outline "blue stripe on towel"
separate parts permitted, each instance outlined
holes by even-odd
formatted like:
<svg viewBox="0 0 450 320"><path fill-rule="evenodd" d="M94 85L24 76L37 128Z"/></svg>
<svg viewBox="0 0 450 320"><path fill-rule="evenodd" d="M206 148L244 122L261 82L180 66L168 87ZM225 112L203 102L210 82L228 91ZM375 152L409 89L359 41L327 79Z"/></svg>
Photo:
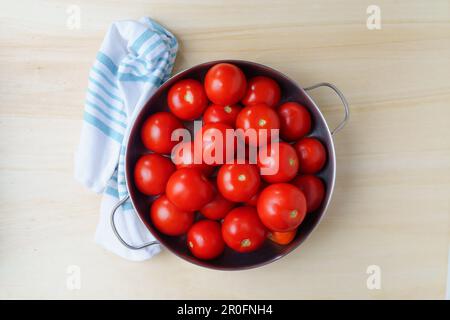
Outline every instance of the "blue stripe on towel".
<svg viewBox="0 0 450 320"><path fill-rule="evenodd" d="M99 88L107 95L114 100L115 100L123 104L123 100L119 97L110 92L109 90L98 81L95 79L91 77L89 77L89 81L94 84ZM126 115L125 111L124 114Z"/></svg>
<svg viewBox="0 0 450 320"><path fill-rule="evenodd" d="M123 139L123 135L108 126L96 117L85 111L83 119L88 123L92 125L98 129L106 135L119 143L122 143Z"/></svg>
<svg viewBox="0 0 450 320"><path fill-rule="evenodd" d="M101 52L98 52L97 56L97 60L102 63L105 67L107 67L110 72L114 75L118 74L117 73L118 68L114 63L108 56Z"/></svg>
<svg viewBox="0 0 450 320"><path fill-rule="evenodd" d="M103 110L100 106L89 101L86 101L85 104L93 108L103 115L106 118L112 122L120 126L125 129L126 129L127 126L126 123L116 119Z"/></svg>
<svg viewBox="0 0 450 320"><path fill-rule="evenodd" d="M110 109L125 117L128 115L123 111L114 106L107 101L101 96L92 90L91 89L87 89L87 92L99 100L106 106Z"/></svg>
<svg viewBox="0 0 450 320"><path fill-rule="evenodd" d="M91 69L92 71L100 76L109 84L116 89L118 89L118 86L108 78L108 76L96 67L94 65Z"/></svg>
<svg viewBox="0 0 450 320"><path fill-rule="evenodd" d="M148 29L139 36L130 48L136 53L138 53L138 52L141 47L149 38L155 34L153 30Z"/></svg>

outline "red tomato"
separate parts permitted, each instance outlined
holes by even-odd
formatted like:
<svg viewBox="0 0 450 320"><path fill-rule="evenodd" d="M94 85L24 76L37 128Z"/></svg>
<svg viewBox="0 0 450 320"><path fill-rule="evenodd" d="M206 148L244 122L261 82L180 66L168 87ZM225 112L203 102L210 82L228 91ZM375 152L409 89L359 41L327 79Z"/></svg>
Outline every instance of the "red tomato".
<svg viewBox="0 0 450 320"><path fill-rule="evenodd" d="M206 177L202 174L200 170L191 168L182 168L174 172L170 177L167 183L166 190L166 194L169 200L181 210L192 211L199 210L212 200L214 197L214 187Z"/></svg>
<svg viewBox="0 0 450 320"><path fill-rule="evenodd" d="M225 242L230 248L239 252L250 252L256 250L262 246L266 237L266 229L259 219L256 209L254 207L246 206L244 207L239 207L232 210L225 218L222 225L222 235Z"/></svg>
<svg viewBox="0 0 450 320"><path fill-rule="evenodd" d="M207 105L207 98L201 83L192 79L185 79L174 84L170 89L168 93L168 104L172 113L182 120L193 120L201 116Z"/></svg>
<svg viewBox="0 0 450 320"><path fill-rule="evenodd" d="M214 220L220 220L224 218L236 204L226 199L222 196L220 192L218 192L216 187L216 195L214 199L203 207L200 211L206 218Z"/></svg>
<svg viewBox="0 0 450 320"><path fill-rule="evenodd" d="M267 185L264 181L261 181L261 183L258 192L247 201L246 200L245 205L250 206L256 207L258 198L262 191Z"/></svg>
<svg viewBox="0 0 450 320"><path fill-rule="evenodd" d="M239 105L233 105L221 106L212 104L208 107L204 113L203 118L203 124L214 123L221 123L231 126L229 127L234 127L238 113L240 112L241 108Z"/></svg>
<svg viewBox="0 0 450 320"><path fill-rule="evenodd" d="M188 232L187 237L187 241L188 247L193 255L198 258L206 260L213 259L220 255L223 251L225 246L222 236L221 231L221 226L218 222L209 220L201 220L193 225Z"/></svg>
<svg viewBox="0 0 450 320"><path fill-rule="evenodd" d="M303 175L305 176L300 176L293 180L292 184L298 187L304 194L306 199L307 209L307 213L317 210L320 206L324 198L325 194L325 188L324 184L321 179L315 176L311 175Z"/></svg>
<svg viewBox="0 0 450 320"><path fill-rule="evenodd" d="M255 195L252 196L249 200L245 202L246 205L256 207L258 196L259 198L260 192L259 190Z"/></svg>
<svg viewBox="0 0 450 320"><path fill-rule="evenodd" d="M266 105L264 104L254 104L246 107L241 110L236 120L236 129L243 129L245 133L252 133L253 129L257 137L255 137L257 141L254 139L249 139L246 137L245 141L250 144L254 146L259 145L263 145L267 144L271 140L265 140L264 138L270 139L271 135L271 129L280 129L280 122L277 113ZM263 134L263 130L266 130L267 135L266 136Z"/></svg>
<svg viewBox="0 0 450 320"><path fill-rule="evenodd" d="M267 77L261 76L257 76L249 80L246 93L243 99L242 98L242 103L247 106L248 105L263 103L267 105L272 108L276 106L280 100L281 92L279 85L272 79Z"/></svg>
<svg viewBox="0 0 450 320"><path fill-rule="evenodd" d="M268 238L272 241L278 244L282 245L286 245L290 243L294 239L296 235L297 229L294 230L286 232L280 232L272 231L268 233Z"/></svg>
<svg viewBox="0 0 450 320"><path fill-rule="evenodd" d="M234 134L234 129L226 124L220 123L210 123L204 125L201 131L197 131L195 138L196 148L202 152L203 160L206 164L216 166L226 163L227 159L232 159L234 156L233 148L236 149L235 146L228 145L227 136L227 130ZM232 140L234 144L236 140L233 135Z"/></svg>
<svg viewBox="0 0 450 320"><path fill-rule="evenodd" d="M217 185L220 192L226 199L236 202L244 202L250 200L251 197L257 193L260 185L260 178L257 166L252 164L225 164L219 169L217 177Z"/></svg>
<svg viewBox="0 0 450 320"><path fill-rule="evenodd" d="M288 102L281 105L278 109L278 113L280 120L280 134L281 138L287 141L294 141L299 139L308 134L311 129L311 117L307 109L303 106L295 102Z"/></svg>
<svg viewBox="0 0 450 320"><path fill-rule="evenodd" d="M179 209L167 199L166 195L162 195L162 196L155 200L152 205L150 214L151 220L155 226L161 233L172 236L177 236L186 233L192 224L194 220L194 213L192 212L181 210Z"/></svg>
<svg viewBox="0 0 450 320"><path fill-rule="evenodd" d="M308 174L313 174L318 172L322 169L325 164L326 160L326 150L322 143L318 140L314 138L304 138L296 142L295 147L299 160L300 172Z"/></svg>
<svg viewBox="0 0 450 320"><path fill-rule="evenodd" d="M199 161L202 163L195 163L194 152L194 143L190 141L180 143L173 149L172 158L173 163L175 164L177 169L184 168L195 168L200 170L207 176L211 175L214 169L214 167L206 164L202 162L201 154L200 152L200 157Z"/></svg>
<svg viewBox="0 0 450 320"><path fill-rule="evenodd" d="M279 183L270 185L264 189L261 193L257 203L257 210L260 218L264 225L272 231L285 232L294 230L300 225L304 218L306 213L306 202L305 197L302 191L293 185L285 183Z"/></svg>
<svg viewBox="0 0 450 320"><path fill-rule="evenodd" d="M227 63L219 63L210 68L206 74L204 82L206 94L213 103L224 106L235 104L243 98L246 88L246 79L244 73L235 65Z"/></svg>
<svg viewBox="0 0 450 320"><path fill-rule="evenodd" d="M157 195L163 193L170 175L175 171L175 165L167 158L158 154L148 154L140 157L135 166L134 175L134 182L139 191L147 195Z"/></svg>
<svg viewBox="0 0 450 320"><path fill-rule="evenodd" d="M178 142L171 139L172 132L180 128L184 128L183 125L175 116L168 112L158 112L149 117L144 123L141 132L141 136L144 146L149 149L157 153L166 154L170 154L171 150Z"/></svg>
<svg viewBox="0 0 450 320"><path fill-rule="evenodd" d="M273 143L265 148L261 149L258 159L258 165L261 170L261 176L266 182L273 183L287 182L294 178L297 174L299 166L299 161L295 149L290 145L284 142L277 143ZM269 174L264 174L266 172Z"/></svg>

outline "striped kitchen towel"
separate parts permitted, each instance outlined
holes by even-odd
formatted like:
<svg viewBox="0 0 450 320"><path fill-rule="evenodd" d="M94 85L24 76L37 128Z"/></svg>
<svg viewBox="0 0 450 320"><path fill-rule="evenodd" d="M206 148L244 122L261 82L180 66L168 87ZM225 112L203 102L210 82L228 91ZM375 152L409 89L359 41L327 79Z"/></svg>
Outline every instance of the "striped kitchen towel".
<svg viewBox="0 0 450 320"><path fill-rule="evenodd" d="M80 142L75 158L75 178L92 191L103 194L99 223L97 227L95 239L100 245L126 259L138 261L147 259L160 251L159 245L140 250L131 250L124 247L114 235L109 220L112 207L127 195L125 183L124 166L125 145L129 128L134 118L149 98L163 82L169 78L174 64L179 44L173 34L149 18L143 18L138 21L120 21L112 24L105 37L90 72ZM127 242L135 246L154 239L137 216L129 202L125 203L118 211L115 219L118 231Z"/></svg>

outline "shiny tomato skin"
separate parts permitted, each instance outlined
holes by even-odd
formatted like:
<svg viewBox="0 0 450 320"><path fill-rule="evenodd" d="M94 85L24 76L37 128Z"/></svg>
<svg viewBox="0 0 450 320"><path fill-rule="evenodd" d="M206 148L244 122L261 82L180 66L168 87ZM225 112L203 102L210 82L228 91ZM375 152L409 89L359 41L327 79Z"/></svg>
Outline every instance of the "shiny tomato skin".
<svg viewBox="0 0 450 320"><path fill-rule="evenodd" d="M150 214L151 220L155 226L161 233L172 236L178 236L183 234L187 232L194 221L194 212L185 211L181 210L169 201L165 195L162 195L152 203Z"/></svg>
<svg viewBox="0 0 450 320"><path fill-rule="evenodd" d="M272 231L285 232L291 231L297 228L302 222L306 214L306 200L302 191L293 185L286 183L278 183L276 184L271 184L262 191L258 199L257 206L258 215L265 226Z"/></svg>
<svg viewBox="0 0 450 320"><path fill-rule="evenodd" d="M176 206L181 210L190 211L194 211L199 210L212 200L215 194L213 185L211 183L200 170L191 168L182 168L175 171L170 177L167 183L166 190L167 198Z"/></svg>
<svg viewBox="0 0 450 320"><path fill-rule="evenodd" d="M206 176L210 176L214 170L214 167L206 164L200 160L200 163L195 163L194 152L194 142L190 141L182 142L175 146L174 150L173 148L172 159L173 163L175 164L177 169L184 168L193 168L201 170Z"/></svg>
<svg viewBox="0 0 450 320"><path fill-rule="evenodd" d="M279 107L277 111L280 119L280 135L283 140L288 141L295 141L303 137L309 133L311 129L311 117L307 109L303 106L295 102L286 102Z"/></svg>
<svg viewBox="0 0 450 320"><path fill-rule="evenodd" d="M257 201L260 194L260 191L259 191L248 200L244 202L246 205L256 207Z"/></svg>
<svg viewBox="0 0 450 320"><path fill-rule="evenodd" d="M172 114L168 112L157 112L148 118L143 124L141 132L141 138L143 143L146 148L157 153L164 154L170 154L172 149L178 142L171 139L172 132L176 130L184 127L181 121Z"/></svg>
<svg viewBox="0 0 450 320"><path fill-rule="evenodd" d="M223 197L221 193L217 191L217 186L216 189L216 194L213 200L204 206L200 211L202 215L209 219L214 220L220 220L224 218L233 208L236 204L230 201Z"/></svg>
<svg viewBox="0 0 450 320"><path fill-rule="evenodd" d="M314 138L303 138L296 143L294 147L295 147L299 160L300 172L306 174L313 174L319 172L324 166L326 162L327 157L326 150L322 143L318 140Z"/></svg>
<svg viewBox="0 0 450 320"><path fill-rule="evenodd" d="M225 242L228 246L234 250L242 253L255 251L262 246L266 238L267 230L260 220L255 208L250 206L234 208L225 218L222 224L222 235Z"/></svg>
<svg viewBox="0 0 450 320"><path fill-rule="evenodd" d="M267 185L262 179L261 182L258 192L254 195L248 200L245 203L245 205L250 206L256 207L257 205L257 201L262 191Z"/></svg>
<svg viewBox="0 0 450 320"><path fill-rule="evenodd" d="M147 154L138 159L135 166L134 173L134 181L137 188L141 193L148 195L157 195L163 193L166 187L167 182L171 174L175 171L175 167L170 159L158 154Z"/></svg>
<svg viewBox="0 0 450 320"><path fill-rule="evenodd" d="M185 120L193 120L200 117L207 106L208 101L202 85L199 81L191 79L184 79L174 84L169 91L167 100L169 108L174 115L180 119Z"/></svg>
<svg viewBox="0 0 450 320"><path fill-rule="evenodd" d="M219 63L209 69L205 77L204 84L207 97L215 104L224 106L236 104L244 96L247 84L246 77L240 68L232 64L226 63Z"/></svg>
<svg viewBox="0 0 450 320"><path fill-rule="evenodd" d="M209 165L216 166L223 164L234 157L233 149L236 150L236 139L233 137L232 141L234 146L228 144L227 137L227 131L234 132L234 130L231 126L221 123L208 123L203 126L202 129L197 132L195 138L196 148L202 152L204 164L205 163ZM222 150L222 156L216 155L218 150ZM218 140L215 139L220 136Z"/></svg>
<svg viewBox="0 0 450 320"><path fill-rule="evenodd" d="M238 105L231 105L223 106L212 104L205 111L203 117L203 124L214 123L222 123L230 126L231 127L235 126L236 119L238 114L242 108Z"/></svg>
<svg viewBox="0 0 450 320"><path fill-rule="evenodd" d="M256 165L250 164L226 164L221 166L218 172L217 179L217 185L220 192L226 199L235 202L244 202L250 200L258 191L261 183L258 169Z"/></svg>
<svg viewBox="0 0 450 320"><path fill-rule="evenodd" d="M263 103L270 107L270 108L274 108L278 103L280 99L281 94L281 90L277 82L270 78L263 76L257 76L249 80L244 98L242 99L242 103L247 106L249 105Z"/></svg>
<svg viewBox="0 0 450 320"><path fill-rule="evenodd" d="M295 149L287 143L283 142L273 143L262 149L258 159L258 165L261 170L261 175L262 179L269 183L276 183L287 182L293 179L297 175L299 167L299 161ZM269 170L272 174L263 174L264 170Z"/></svg>
<svg viewBox="0 0 450 320"><path fill-rule="evenodd" d="M286 232L280 232L272 231L268 233L268 238L272 241L278 244L282 245L286 245L292 242L292 241L295 237L297 232L297 229L294 230Z"/></svg>
<svg viewBox="0 0 450 320"><path fill-rule="evenodd" d="M202 220L197 222L192 226L188 232L187 237L187 244L189 249L194 256L200 259L204 260L208 260L213 259L217 257L223 252L225 245L221 232L221 226L218 222L210 220Z"/></svg>
<svg viewBox="0 0 450 320"><path fill-rule="evenodd" d="M253 104L242 109L238 115L236 121L236 129L241 129L245 132L250 129L256 130L256 134L257 142L246 138L245 141L248 144L255 146L260 145L264 145L270 142L271 133L271 129L280 129L280 121L276 111L269 107L265 104ZM262 129L267 129L267 139L270 141L267 141L263 138L265 137L262 133Z"/></svg>
<svg viewBox="0 0 450 320"><path fill-rule="evenodd" d="M303 176L299 176L292 181L292 184L298 187L304 194L306 199L307 209L308 213L315 211L319 208L325 196L325 185L321 179L313 175L305 175Z"/></svg>

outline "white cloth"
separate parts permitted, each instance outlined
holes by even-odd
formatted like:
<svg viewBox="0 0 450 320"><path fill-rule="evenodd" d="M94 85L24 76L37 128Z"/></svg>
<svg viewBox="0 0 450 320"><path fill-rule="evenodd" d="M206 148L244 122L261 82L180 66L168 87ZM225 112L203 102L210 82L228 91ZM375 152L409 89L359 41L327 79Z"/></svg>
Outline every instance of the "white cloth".
<svg viewBox="0 0 450 320"><path fill-rule="evenodd" d="M75 156L75 179L94 192L103 193L100 216L95 237L96 242L109 250L126 259L137 261L148 259L161 250L158 245L139 250L130 250L123 246L114 235L110 223L111 208L121 199L128 195L125 184L124 165L125 146L129 129L136 115L159 86L168 79L172 70L178 48L177 40L171 33L149 18L143 18L138 21L121 21L113 23L106 34L93 66L90 71L80 143ZM154 239L133 210L131 204L128 200L117 212L115 221L118 231L129 244L138 245Z"/></svg>

